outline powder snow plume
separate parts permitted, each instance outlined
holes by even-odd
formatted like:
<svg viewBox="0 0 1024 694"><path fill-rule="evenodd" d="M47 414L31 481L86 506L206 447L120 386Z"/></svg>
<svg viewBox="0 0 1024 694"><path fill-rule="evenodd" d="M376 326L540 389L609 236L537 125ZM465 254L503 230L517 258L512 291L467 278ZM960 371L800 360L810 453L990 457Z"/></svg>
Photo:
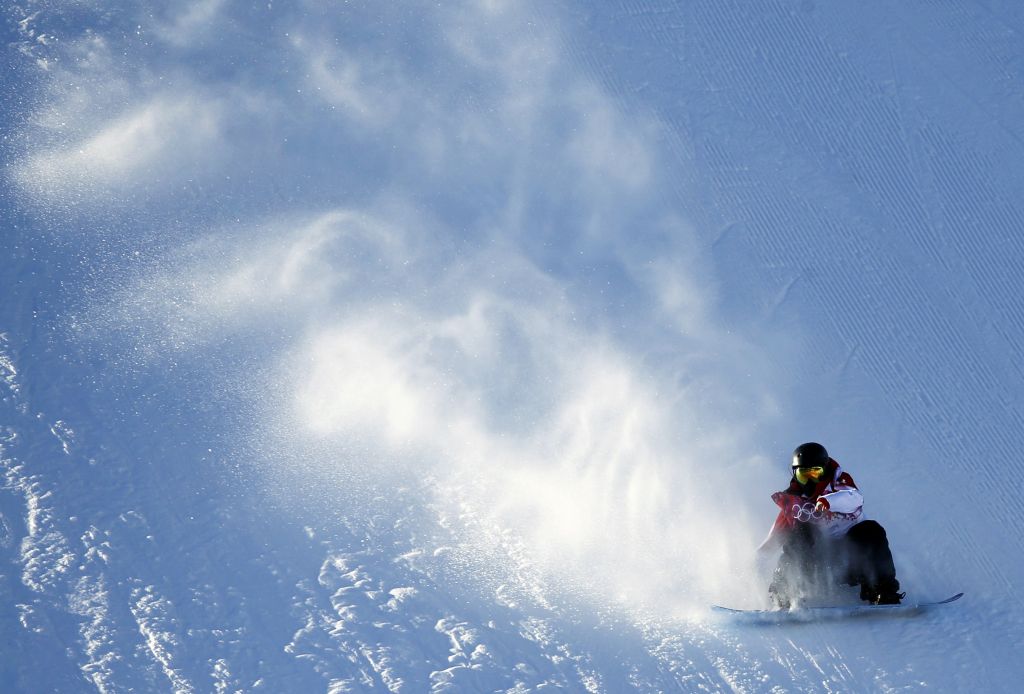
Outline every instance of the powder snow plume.
<svg viewBox="0 0 1024 694"><path fill-rule="evenodd" d="M68 49L80 59L55 68L49 84L58 106L38 111L29 130L43 145L15 165L14 180L39 206L79 197L72 214L91 221L121 213L128 196L149 196L159 222L117 241L130 248L160 239L136 264L109 255L110 284L74 323L101 344L116 334L138 373L183 360L217 366L211 377L256 420L227 434L247 442L244 457L283 490L313 487L323 501L351 492L354 479L431 480L420 501L428 507L458 500L477 516L517 534L535 559L564 579L589 584L604 597L676 595L697 605L734 580L751 543L723 543L720 538L758 535L742 511L722 516L712 495L740 470L765 467L746 441L751 402L762 418L775 415L764 357L714 322L714 283L683 210L664 203L669 174L657 144L663 126L650 113L627 111L598 84L579 74L555 22L536 23L534 9L468 4L413 13L438 31L413 39L432 58L424 64L390 50L401 35L346 34L346 12L273 17L269 23L287 30L255 64L169 72L161 57L139 46L128 63L114 60L112 46L98 35L84 35ZM211 222L202 207L174 222L161 216L199 186L236 194L232 177L246 182L232 220ZM212 38L175 30L181 19L155 32L171 52L200 53ZM298 180L275 207L260 199L290 178ZM86 94L66 88L71 79L104 86ZM74 115L73 127L56 126L57 113ZM745 371L759 361L762 379L751 382ZM284 64L295 71L265 79ZM210 398L197 383L194 397ZM444 65L445 81L431 78Z"/></svg>

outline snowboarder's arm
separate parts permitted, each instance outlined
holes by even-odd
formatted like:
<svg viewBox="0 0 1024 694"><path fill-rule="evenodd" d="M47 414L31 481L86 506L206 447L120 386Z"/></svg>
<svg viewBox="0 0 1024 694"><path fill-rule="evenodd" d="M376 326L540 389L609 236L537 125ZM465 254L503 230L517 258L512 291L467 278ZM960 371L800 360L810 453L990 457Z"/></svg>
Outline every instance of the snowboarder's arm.
<svg viewBox="0 0 1024 694"><path fill-rule="evenodd" d="M827 504L826 508L833 513L848 514L856 513L863 505L863 495L855 488L843 488L831 493L821 495L818 500L824 500Z"/></svg>
<svg viewBox="0 0 1024 694"><path fill-rule="evenodd" d="M781 536L784 531L792 526L795 522L792 515L789 511L791 504L795 503L799 503L798 498L786 492L781 491L772 494L772 499L780 509L780 511L768 535L758 548L758 551L768 551L781 544Z"/></svg>

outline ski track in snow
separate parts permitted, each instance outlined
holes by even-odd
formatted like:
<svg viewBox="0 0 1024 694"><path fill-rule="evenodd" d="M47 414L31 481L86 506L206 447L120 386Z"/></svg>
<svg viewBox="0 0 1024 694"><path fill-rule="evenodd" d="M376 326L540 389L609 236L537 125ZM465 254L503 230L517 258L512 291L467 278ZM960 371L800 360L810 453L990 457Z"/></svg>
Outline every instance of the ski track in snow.
<svg viewBox="0 0 1024 694"><path fill-rule="evenodd" d="M448 592L439 586L458 574L442 561L453 549L443 545L433 548L414 547L394 557L373 549L356 553L331 549L315 577L298 583L294 611L298 628L283 649L302 668L316 672L328 692L357 692L369 690L453 692L495 690L524 692L548 689L595 692L614 690L623 684L642 689L665 689L680 683L714 691L740 688L750 677L721 657L694 660L693 648L707 637L700 628L685 636L676 628L648 627L634 662L619 663L611 672L603 658L587 650L589 638L580 643L578 633L565 633L567 618L544 599L538 585L498 586L491 609L465 604L467 615L453 610ZM86 682L102 693L143 689L182 692L263 689L263 680L257 676L245 682L232 672L231 657L206 657L209 668L201 685L186 647L203 629L183 627L174 605L155 586L119 569L120 540L127 534L137 539L123 546L135 546L149 532L145 518L135 513L122 514L111 530L89 526L75 548L60 527L65 514L55 508L43 479L6 455L2 456L6 492L20 496L25 533L15 560L21 567L21 584L45 598L18 605L23 629L48 637L64 621L77 633L67 644L81 681L64 672L63 688L77 688L75 681ZM61 455L69 455L65 438L56 434L71 429L59 420L48 428ZM523 563L522 553L509 546L508 559L520 562L516 575L536 578L539 574ZM381 547L395 544L396 539L368 533L358 545ZM4 519L3 548L12 547L15 533ZM616 638L613 630L597 626L597 640ZM9 447L18 435L10 430L4 441ZM206 618L213 624L220 618L215 611ZM16 382L9 382L9 393L17 395Z"/></svg>
<svg viewBox="0 0 1024 694"><path fill-rule="evenodd" d="M357 692L375 688L391 691L535 691L551 688L593 692L613 690L624 684L640 688L666 688L680 682L714 690L736 687L750 677L721 657L694 660L693 647L709 637L692 625L683 636L677 628L649 627L642 637L643 647L610 671L603 657L589 651L588 641L617 641L614 629L604 626L583 642L562 613L543 597L543 589L528 582L539 577L513 545L504 550L528 583L498 586L491 609L467 604L465 614L451 608L449 592L440 587L459 572L443 565L452 548L443 544L434 548L413 547L395 557L371 549L356 553L332 548L315 577L298 583L294 612L298 628L283 649L301 669L312 669L323 681L326 692ZM174 604L132 571L119 554L127 547L142 548L149 531L145 517L133 512L121 514L107 531L91 524L73 544L63 521L69 515L56 507L42 474L33 475L7 453L19 436L9 429L3 454L4 492L20 497L25 536L20 541L4 515L1 547L19 549L12 560L21 567L20 583L38 597L18 605L22 629L49 638L62 631L80 680L65 670L62 688L84 681L101 693L142 689L178 691L243 691L264 686L257 673L246 681L234 674L231 653L218 657L203 654L209 669L197 672L187 644L202 641L203 625L183 626ZM60 420L47 427L56 454L68 455L65 438L54 433L71 429ZM397 541L370 534L358 544L385 547ZM218 600L212 600L205 630L218 621ZM9 393L17 393L16 383L8 383ZM232 642L229 630L220 639Z"/></svg>

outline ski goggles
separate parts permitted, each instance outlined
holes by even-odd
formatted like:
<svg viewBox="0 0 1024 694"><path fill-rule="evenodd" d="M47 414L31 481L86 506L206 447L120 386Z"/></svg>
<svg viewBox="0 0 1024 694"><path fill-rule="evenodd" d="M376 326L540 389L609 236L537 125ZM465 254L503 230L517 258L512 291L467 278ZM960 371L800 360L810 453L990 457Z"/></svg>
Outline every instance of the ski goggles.
<svg viewBox="0 0 1024 694"><path fill-rule="evenodd" d="M824 474L825 468L821 466L805 467L799 467L793 466L793 475L800 484L807 484L810 480L819 481Z"/></svg>

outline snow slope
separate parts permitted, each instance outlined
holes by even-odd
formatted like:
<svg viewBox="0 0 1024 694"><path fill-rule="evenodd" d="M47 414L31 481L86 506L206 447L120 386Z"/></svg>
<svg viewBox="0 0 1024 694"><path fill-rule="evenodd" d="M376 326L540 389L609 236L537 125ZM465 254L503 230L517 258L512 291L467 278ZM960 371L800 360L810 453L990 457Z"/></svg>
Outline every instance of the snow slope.
<svg viewBox="0 0 1024 694"><path fill-rule="evenodd" d="M1015 648L1024 629L1021 465L1024 215L1024 11L1015 2L858 2L369 3L184 1L161 4L34 1L5 10L0 371L0 691L748 691L1013 691L1024 672ZM901 581L913 598L967 597L922 617L759 627L713 617L710 602L759 607L765 586L752 555L775 515L769 494L785 484L788 451L807 439L823 441L865 491L868 513L888 528Z"/></svg>

